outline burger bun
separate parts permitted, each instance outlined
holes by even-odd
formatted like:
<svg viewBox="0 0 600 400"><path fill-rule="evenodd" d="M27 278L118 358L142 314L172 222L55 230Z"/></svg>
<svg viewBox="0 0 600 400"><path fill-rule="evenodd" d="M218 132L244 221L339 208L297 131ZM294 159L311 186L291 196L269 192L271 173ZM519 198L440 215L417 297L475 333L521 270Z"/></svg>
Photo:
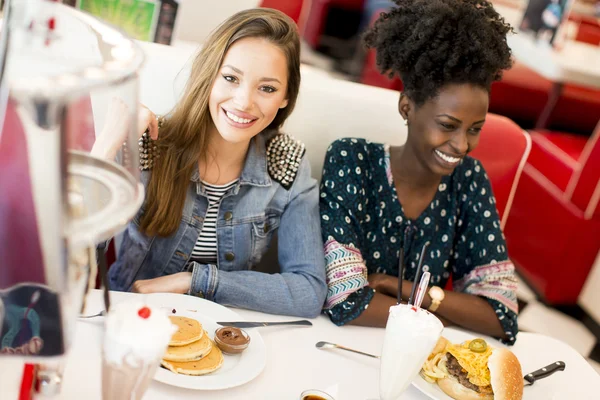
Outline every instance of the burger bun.
<svg viewBox="0 0 600 400"><path fill-rule="evenodd" d="M495 400L494 396L490 394L481 394L462 385L457 380L452 377L446 377L437 381L438 386L442 389L443 392L454 399L459 400Z"/></svg>
<svg viewBox="0 0 600 400"><path fill-rule="evenodd" d="M488 367L490 371L491 385L494 394L483 394L467 388L458 382L458 380L451 376L437 380L437 382L442 391L454 399L459 400L521 400L523 396L523 390L524 386L522 370L519 362L515 355L509 350L502 348L494 349L488 361Z"/></svg>

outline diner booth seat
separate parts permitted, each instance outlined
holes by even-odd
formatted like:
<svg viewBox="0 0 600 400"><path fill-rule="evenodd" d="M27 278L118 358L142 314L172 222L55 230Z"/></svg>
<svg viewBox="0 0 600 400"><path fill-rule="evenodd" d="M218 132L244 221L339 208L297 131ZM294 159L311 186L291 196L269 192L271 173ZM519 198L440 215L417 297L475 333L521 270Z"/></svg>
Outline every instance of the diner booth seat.
<svg viewBox="0 0 600 400"><path fill-rule="evenodd" d="M532 149L510 212L505 233L510 254L520 273L543 299L552 304L575 304L600 248L600 133L599 124L591 138L561 132L541 131L531 131Z"/></svg>
<svg viewBox="0 0 600 400"><path fill-rule="evenodd" d="M593 24L581 22L578 27L576 36L576 40L597 46L600 45L600 23Z"/></svg>

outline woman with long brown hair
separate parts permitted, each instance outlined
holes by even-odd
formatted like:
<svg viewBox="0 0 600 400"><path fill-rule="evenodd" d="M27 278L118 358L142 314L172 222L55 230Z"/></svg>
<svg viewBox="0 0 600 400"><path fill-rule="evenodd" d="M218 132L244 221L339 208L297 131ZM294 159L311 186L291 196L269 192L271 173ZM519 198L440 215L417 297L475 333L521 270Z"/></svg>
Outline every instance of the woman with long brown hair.
<svg viewBox="0 0 600 400"><path fill-rule="evenodd" d="M267 9L253 9L240 12L225 21L211 34L194 60L191 75L182 98L168 115L149 125L142 139L142 176L147 192L144 204L125 232L117 260L109 270L111 290L186 293L224 304L273 313L313 317L319 314L326 295L325 271L319 220L317 183L311 176L309 163L303 156L305 145L277 131L294 108L300 85L299 37L293 20L278 11ZM268 249L275 234L278 238L279 275L252 271Z"/></svg>

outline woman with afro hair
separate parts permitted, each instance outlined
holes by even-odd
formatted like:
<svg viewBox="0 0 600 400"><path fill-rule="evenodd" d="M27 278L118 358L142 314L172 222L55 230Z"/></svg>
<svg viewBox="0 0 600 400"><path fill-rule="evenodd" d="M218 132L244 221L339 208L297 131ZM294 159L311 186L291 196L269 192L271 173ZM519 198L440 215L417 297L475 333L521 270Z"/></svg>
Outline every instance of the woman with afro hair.
<svg viewBox="0 0 600 400"><path fill-rule="evenodd" d="M397 6L382 15L365 37L366 44L377 51L377 63L381 71L390 75L396 74L403 80L404 90L400 95L398 110L409 129L406 144L396 147L368 142L362 139L341 139L331 144L326 156L321 187L320 209L327 264L328 295L324 309L336 325L349 324L384 327L390 306L396 304L398 279L402 279L402 298L407 301L420 261L423 270L431 273L430 287L421 306L433 312L447 325L454 325L499 338L513 345L518 330L517 319L516 278L513 265L509 259L490 183L482 164L467 155L477 146L488 108L491 83L500 79L503 71L511 67L511 53L505 38L512 29L494 9L490 2L481 0L394 0ZM404 255L404 274L398 277L401 248ZM442 290L451 278L453 291Z"/></svg>

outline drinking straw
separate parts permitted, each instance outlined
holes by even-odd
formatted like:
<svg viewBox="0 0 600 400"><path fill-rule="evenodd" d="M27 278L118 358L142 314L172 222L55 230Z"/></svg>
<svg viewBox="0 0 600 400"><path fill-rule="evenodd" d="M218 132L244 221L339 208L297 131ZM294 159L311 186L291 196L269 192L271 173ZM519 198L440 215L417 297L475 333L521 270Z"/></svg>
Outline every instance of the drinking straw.
<svg viewBox="0 0 600 400"><path fill-rule="evenodd" d="M426 271L422 275L422 277L419 283L416 295L414 306L418 308L420 308L421 305L427 288L430 280L430 273Z"/></svg>
<svg viewBox="0 0 600 400"><path fill-rule="evenodd" d="M404 262L404 251L403 247L401 247L399 255L398 276L398 283L397 300L397 304L401 304L402 298L402 284L403 280Z"/></svg>
<svg viewBox="0 0 600 400"><path fill-rule="evenodd" d="M99 272L101 277L101 281L103 288L103 295L106 314L110 309L110 299L109 290L108 271L105 249L99 246L98 256L99 260Z"/></svg>
<svg viewBox="0 0 600 400"><path fill-rule="evenodd" d="M421 251L419 262L417 267L416 274L414 279L408 304L414 304L415 297L415 293L418 285L421 273L424 258L425 254L427 248L430 243L428 240L424 245Z"/></svg>

